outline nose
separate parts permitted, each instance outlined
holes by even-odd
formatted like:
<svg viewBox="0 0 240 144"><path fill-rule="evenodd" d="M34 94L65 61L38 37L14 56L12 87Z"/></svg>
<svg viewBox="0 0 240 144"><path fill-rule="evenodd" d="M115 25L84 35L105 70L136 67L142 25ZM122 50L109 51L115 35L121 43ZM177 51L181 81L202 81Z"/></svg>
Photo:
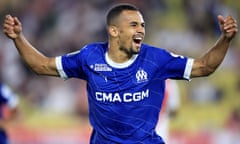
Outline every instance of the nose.
<svg viewBox="0 0 240 144"><path fill-rule="evenodd" d="M137 33L140 33L145 34L145 27L141 25L140 24L137 28Z"/></svg>

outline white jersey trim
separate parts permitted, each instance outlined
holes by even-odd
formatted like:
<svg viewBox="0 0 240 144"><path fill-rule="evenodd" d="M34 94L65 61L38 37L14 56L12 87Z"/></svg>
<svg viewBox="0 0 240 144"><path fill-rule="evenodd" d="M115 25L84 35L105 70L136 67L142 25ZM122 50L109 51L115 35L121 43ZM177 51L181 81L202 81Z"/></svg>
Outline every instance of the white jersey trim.
<svg viewBox="0 0 240 144"><path fill-rule="evenodd" d="M63 57L59 56L55 58L55 62L56 64L57 70L61 78L65 80L69 78L68 77L64 71L63 69L62 62L62 58Z"/></svg>
<svg viewBox="0 0 240 144"><path fill-rule="evenodd" d="M191 58L190 57L187 61L184 73L184 78L190 80L191 73L194 61L195 60Z"/></svg>
<svg viewBox="0 0 240 144"><path fill-rule="evenodd" d="M138 55L135 55L130 59L126 62L122 63L117 63L113 61L109 58L107 51L105 54L105 59L107 63L111 66L115 68L121 68L119 69L125 68L131 65L136 59Z"/></svg>

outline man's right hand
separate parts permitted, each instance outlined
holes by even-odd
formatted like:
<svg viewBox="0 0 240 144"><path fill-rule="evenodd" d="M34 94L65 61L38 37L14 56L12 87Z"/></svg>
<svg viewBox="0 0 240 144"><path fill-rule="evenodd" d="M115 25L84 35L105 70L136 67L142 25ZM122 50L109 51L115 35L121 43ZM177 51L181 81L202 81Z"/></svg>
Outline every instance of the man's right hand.
<svg viewBox="0 0 240 144"><path fill-rule="evenodd" d="M7 37L11 38L9 39L14 39L18 38L22 31L22 27L21 23L18 19L17 17L13 17L10 15L6 15L5 20L3 26L3 31Z"/></svg>

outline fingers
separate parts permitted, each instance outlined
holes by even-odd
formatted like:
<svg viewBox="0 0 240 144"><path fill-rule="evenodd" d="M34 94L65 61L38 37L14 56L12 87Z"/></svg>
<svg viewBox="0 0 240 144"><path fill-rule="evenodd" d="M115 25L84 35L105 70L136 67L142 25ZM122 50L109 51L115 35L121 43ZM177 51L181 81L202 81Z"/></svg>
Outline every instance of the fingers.
<svg viewBox="0 0 240 144"><path fill-rule="evenodd" d="M238 31L238 27L237 22L232 16L227 16L224 20L223 26L223 30L228 33L231 32L237 32Z"/></svg>
<svg viewBox="0 0 240 144"><path fill-rule="evenodd" d="M3 27L4 27L4 31L6 29L11 29L12 28L13 29L14 24L14 20L12 16L10 15L6 15Z"/></svg>
<svg viewBox="0 0 240 144"><path fill-rule="evenodd" d="M225 24L224 23L224 17L222 15L218 15L218 20L221 25Z"/></svg>
<svg viewBox="0 0 240 144"><path fill-rule="evenodd" d="M9 17L7 19L7 16L4 22L4 24L13 26L14 24L13 18Z"/></svg>
<svg viewBox="0 0 240 144"><path fill-rule="evenodd" d="M14 24L17 25L21 25L21 24L17 17L14 17L13 20L14 20Z"/></svg>
<svg viewBox="0 0 240 144"><path fill-rule="evenodd" d="M6 25L10 25L13 26L18 25L16 26L20 25L21 25L21 24L17 17L13 17L10 15L6 15L5 22Z"/></svg>
<svg viewBox="0 0 240 144"><path fill-rule="evenodd" d="M10 15L6 16L3 26L3 29L4 33L12 33L13 31L13 27L14 23Z"/></svg>
<svg viewBox="0 0 240 144"><path fill-rule="evenodd" d="M21 24L19 20L18 21L17 17L13 17L10 15L6 15L3 26L3 31L6 35L8 37L12 39L14 39L18 37L22 30Z"/></svg>
<svg viewBox="0 0 240 144"><path fill-rule="evenodd" d="M229 40L232 40L235 36L238 30L238 25L236 20L231 16L230 15L225 18L223 16L219 15L218 18L219 23L221 31L222 31L223 36Z"/></svg>
<svg viewBox="0 0 240 144"><path fill-rule="evenodd" d="M7 24L4 24L4 30L3 28L4 33L13 33L13 27Z"/></svg>

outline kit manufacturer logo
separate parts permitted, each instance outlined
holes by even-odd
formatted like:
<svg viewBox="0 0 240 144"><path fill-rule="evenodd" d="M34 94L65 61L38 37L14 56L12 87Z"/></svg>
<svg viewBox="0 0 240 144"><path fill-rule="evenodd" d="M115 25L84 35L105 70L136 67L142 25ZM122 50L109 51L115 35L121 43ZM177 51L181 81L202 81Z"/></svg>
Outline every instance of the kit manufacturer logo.
<svg viewBox="0 0 240 144"><path fill-rule="evenodd" d="M111 69L107 64L96 64L89 66L95 70L93 71L112 71L112 67Z"/></svg>

